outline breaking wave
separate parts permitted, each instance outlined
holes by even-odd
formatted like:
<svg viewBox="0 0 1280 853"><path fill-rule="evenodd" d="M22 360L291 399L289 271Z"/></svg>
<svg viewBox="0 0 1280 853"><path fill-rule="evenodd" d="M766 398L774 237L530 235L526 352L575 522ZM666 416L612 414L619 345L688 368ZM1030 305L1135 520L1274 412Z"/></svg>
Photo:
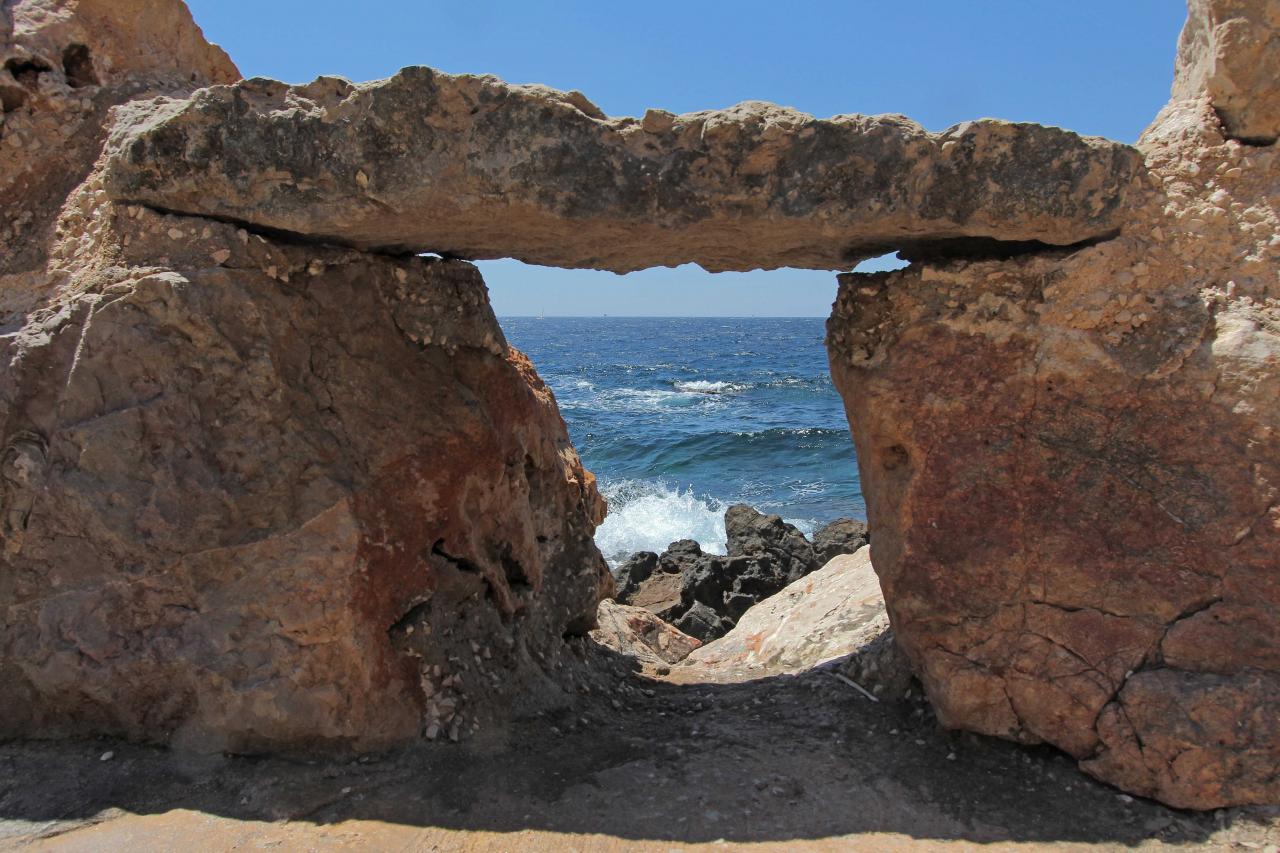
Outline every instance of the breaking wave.
<svg viewBox="0 0 1280 853"><path fill-rule="evenodd" d="M611 567L615 567L636 551L662 552L672 542L682 539L695 539L705 552L725 554L726 536L723 516L726 505L717 500L700 498L689 489L683 491L663 481L624 479L603 484L601 490L609 505L609 512L603 524L596 531L595 542Z"/></svg>

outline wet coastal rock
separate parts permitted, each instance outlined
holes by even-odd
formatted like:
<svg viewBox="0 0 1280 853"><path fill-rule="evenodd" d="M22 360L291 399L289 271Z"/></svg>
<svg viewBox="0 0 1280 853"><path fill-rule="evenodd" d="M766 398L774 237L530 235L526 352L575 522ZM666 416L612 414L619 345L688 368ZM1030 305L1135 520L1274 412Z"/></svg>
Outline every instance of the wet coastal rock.
<svg viewBox="0 0 1280 853"><path fill-rule="evenodd" d="M705 554L693 539L672 543L660 556L651 552L637 552L616 570L618 602L646 608L687 633L704 641L725 635L748 609L823 565L836 555L855 552L867 543L865 524L842 518L820 529L814 538L823 544L820 554L799 530L776 515L765 515L742 503L726 510L727 555Z"/></svg>

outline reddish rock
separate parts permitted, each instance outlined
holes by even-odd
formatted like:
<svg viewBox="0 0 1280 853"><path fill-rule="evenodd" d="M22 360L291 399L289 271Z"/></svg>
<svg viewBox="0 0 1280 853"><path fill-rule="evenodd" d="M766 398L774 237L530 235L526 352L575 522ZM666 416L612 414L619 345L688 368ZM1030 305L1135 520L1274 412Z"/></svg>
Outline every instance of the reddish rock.
<svg viewBox="0 0 1280 853"><path fill-rule="evenodd" d="M1276 270L1280 153L1230 140L1204 98L1172 103L1143 138L1146 189L1129 193L1123 235L1078 251L1034 253L1002 260L920 263L897 273L845 276L828 329L832 371L853 428L875 542L874 558L895 630L945 724L1029 742L1047 741L1078 757L1087 771L1132 791L1187 808L1280 801L1280 716L1274 713L1280 670L1280 302Z"/></svg>
<svg viewBox="0 0 1280 853"><path fill-rule="evenodd" d="M524 708L559 700L547 678L567 634L589 630L609 575L590 538L604 506L572 448L553 400L524 357L506 346L476 269L463 262L379 258L349 251L273 243L220 223L112 207L99 253L117 259L0 344L8 370L0 380L5 490L0 586L4 630L0 670L14 700L0 707L0 730L8 735L104 732L210 750L244 751L328 742L369 748L489 722L518 696Z"/></svg>

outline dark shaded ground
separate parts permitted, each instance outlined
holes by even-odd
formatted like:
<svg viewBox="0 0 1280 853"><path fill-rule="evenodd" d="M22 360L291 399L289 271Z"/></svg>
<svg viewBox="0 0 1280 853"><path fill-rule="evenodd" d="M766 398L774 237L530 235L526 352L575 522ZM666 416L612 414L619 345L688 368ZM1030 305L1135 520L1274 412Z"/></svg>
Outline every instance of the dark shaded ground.
<svg viewBox="0 0 1280 853"><path fill-rule="evenodd" d="M748 683L676 685L621 673L584 695L579 711L515 722L507 731L483 733L471 743L430 745L377 758L346 762L186 755L105 740L0 745L0 846L48 845L73 849L171 849L198 836L201 849L221 849L243 844L322 849L367 847L415 849L627 849L668 849L672 842L780 842L779 849L827 849L898 847L913 842L1078 842L1116 846L1155 842L1266 849L1280 841L1280 809L1186 813L1130 798L1079 773L1070 759L1056 752L942 731L923 703L874 704L823 671Z"/></svg>

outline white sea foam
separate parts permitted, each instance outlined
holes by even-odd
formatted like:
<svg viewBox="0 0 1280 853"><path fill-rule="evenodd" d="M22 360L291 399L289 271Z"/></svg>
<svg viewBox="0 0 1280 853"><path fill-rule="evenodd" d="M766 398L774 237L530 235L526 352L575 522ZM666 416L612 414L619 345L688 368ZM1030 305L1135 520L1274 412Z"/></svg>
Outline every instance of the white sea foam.
<svg viewBox="0 0 1280 853"><path fill-rule="evenodd" d="M719 394L730 393L742 390L743 386L734 383L722 381L691 380L693 381L674 381L674 387L677 391L684 392L708 394Z"/></svg>
<svg viewBox="0 0 1280 853"><path fill-rule="evenodd" d="M708 553L725 553L726 537L723 515L725 506L718 501L699 498L690 490L681 491L665 482L645 480L620 480L602 484L602 491L609 504L609 512L603 524L596 531L595 542L612 568L637 551L661 552L672 542L682 539L694 539Z"/></svg>

